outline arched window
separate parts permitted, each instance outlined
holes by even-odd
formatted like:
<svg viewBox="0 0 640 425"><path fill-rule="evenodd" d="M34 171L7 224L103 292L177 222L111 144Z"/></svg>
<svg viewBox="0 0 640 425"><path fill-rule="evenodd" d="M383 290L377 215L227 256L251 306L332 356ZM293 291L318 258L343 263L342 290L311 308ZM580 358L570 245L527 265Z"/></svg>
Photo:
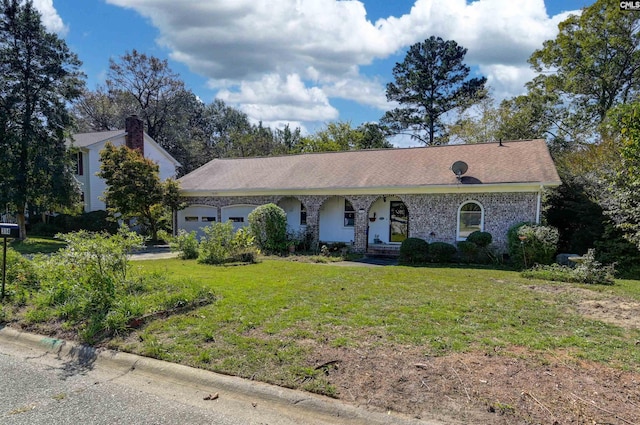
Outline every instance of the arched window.
<svg viewBox="0 0 640 425"><path fill-rule="evenodd" d="M482 206L478 202L470 201L461 205L458 213L457 240L465 240L473 231L483 231L484 225L484 211Z"/></svg>

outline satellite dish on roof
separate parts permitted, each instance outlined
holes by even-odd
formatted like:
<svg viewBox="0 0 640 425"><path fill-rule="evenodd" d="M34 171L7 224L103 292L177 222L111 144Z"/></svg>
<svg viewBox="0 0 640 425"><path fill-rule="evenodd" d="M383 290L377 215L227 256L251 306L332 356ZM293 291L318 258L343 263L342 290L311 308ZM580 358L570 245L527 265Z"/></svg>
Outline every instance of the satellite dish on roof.
<svg viewBox="0 0 640 425"><path fill-rule="evenodd" d="M462 175L466 173L468 169L468 164L462 161L457 161L452 164L451 169L458 179L460 180Z"/></svg>

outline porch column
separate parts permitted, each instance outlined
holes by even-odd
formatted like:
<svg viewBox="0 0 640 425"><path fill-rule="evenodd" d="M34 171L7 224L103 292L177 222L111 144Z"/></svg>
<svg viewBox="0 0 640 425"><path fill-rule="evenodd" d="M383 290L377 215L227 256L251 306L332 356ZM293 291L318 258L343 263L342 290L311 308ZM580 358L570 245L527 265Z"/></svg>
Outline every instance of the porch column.
<svg viewBox="0 0 640 425"><path fill-rule="evenodd" d="M368 217L367 213L368 209L364 208L357 208L356 210L354 226L354 242L353 251L357 253L364 253L366 250L367 237Z"/></svg>
<svg viewBox="0 0 640 425"><path fill-rule="evenodd" d="M312 237L312 249L317 250L319 242L319 205L310 202L305 204L307 211L307 219L306 230Z"/></svg>

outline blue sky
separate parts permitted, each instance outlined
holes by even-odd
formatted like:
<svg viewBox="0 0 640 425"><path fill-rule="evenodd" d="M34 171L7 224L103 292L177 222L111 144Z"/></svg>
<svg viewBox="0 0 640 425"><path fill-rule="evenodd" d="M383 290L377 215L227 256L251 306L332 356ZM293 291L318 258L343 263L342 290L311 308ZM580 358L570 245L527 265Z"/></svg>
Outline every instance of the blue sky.
<svg viewBox="0 0 640 425"><path fill-rule="evenodd" d="M592 4L595 0L403 0L364 0L358 1L310 0L33 0L48 28L58 33L82 60L88 88L93 90L104 81L110 58L117 59L131 49L168 60L171 68L179 73L189 88L207 104L217 97L245 112L253 122L261 121L273 127L288 123L312 132L331 120L351 121L354 126L367 121L377 121L391 105L385 100L385 84L391 81L394 63L402 60L408 46L434 35L455 40L468 50L465 62L471 66L474 73L486 76L497 100L520 94L533 75L526 61L532 52L557 34L557 24L571 12Z"/></svg>

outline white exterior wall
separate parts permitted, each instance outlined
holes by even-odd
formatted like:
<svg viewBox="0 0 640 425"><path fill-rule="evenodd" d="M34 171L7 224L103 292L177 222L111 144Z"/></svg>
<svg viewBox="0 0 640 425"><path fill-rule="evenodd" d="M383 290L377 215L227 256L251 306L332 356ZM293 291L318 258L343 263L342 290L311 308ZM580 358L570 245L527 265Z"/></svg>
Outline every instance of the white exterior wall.
<svg viewBox="0 0 640 425"><path fill-rule="evenodd" d="M287 218L287 231L293 233L303 233L306 229L306 225L300 224L301 203L298 199L294 198L284 198L277 204L285 211Z"/></svg>
<svg viewBox="0 0 640 425"><path fill-rule="evenodd" d="M373 217L375 212L375 221L368 220L369 231L368 234L368 244L374 244L375 235L379 235L380 240L384 243L389 243L390 239L390 203L388 198L386 202L384 202L383 198L378 198L372 205L368 213L368 217Z"/></svg>
<svg viewBox="0 0 640 425"><path fill-rule="evenodd" d="M344 208L345 198L341 197L332 197L325 201L320 209L319 216L319 240L323 242L340 242L351 243L354 239L354 226L344 226Z"/></svg>
<svg viewBox="0 0 640 425"><path fill-rule="evenodd" d="M96 176L100 169L100 151L103 150L107 141L91 145L88 152L84 153L84 176L76 176L85 194L85 210L87 212L107 209L105 203L100 199L103 195L106 189L106 184L104 180ZM145 157L151 159L159 165L159 177L163 181L176 175L176 168L173 162L151 142L145 133ZM124 136L119 138L108 140L115 146L120 146L125 143Z"/></svg>

